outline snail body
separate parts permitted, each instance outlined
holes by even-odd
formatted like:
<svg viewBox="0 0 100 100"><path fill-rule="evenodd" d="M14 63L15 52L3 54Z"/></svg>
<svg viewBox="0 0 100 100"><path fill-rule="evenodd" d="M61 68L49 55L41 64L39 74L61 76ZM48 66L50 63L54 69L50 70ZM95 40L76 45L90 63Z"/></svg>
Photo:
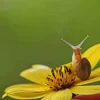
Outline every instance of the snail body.
<svg viewBox="0 0 100 100"><path fill-rule="evenodd" d="M91 65L87 58L84 57L83 59L80 51L81 47L80 49L81 46L88 37L87 35L80 44L76 46L74 46L68 42L62 39L65 43L69 45L73 50L72 62L72 66L76 65L75 66L75 70L77 77L81 80L87 80L89 77L91 73Z"/></svg>

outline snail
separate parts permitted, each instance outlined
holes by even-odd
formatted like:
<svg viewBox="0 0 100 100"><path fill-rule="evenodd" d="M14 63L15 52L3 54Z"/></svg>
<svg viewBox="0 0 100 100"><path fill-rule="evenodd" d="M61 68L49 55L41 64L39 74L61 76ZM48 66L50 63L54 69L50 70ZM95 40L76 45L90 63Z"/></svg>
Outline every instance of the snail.
<svg viewBox="0 0 100 100"><path fill-rule="evenodd" d="M72 62L72 66L75 65L75 70L77 77L81 80L87 80L89 77L91 73L91 65L89 61L86 57L82 57L80 50L82 45L89 36L87 35L81 42L81 43L76 46L74 46L62 38L60 39L63 41L67 44L73 49Z"/></svg>

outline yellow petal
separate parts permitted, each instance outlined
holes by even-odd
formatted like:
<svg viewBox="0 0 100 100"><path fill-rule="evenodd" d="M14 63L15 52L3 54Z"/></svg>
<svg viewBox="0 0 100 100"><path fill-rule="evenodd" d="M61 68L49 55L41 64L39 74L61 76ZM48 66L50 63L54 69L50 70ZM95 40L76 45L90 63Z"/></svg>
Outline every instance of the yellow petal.
<svg viewBox="0 0 100 100"><path fill-rule="evenodd" d="M51 91L49 87L47 86L45 86L37 84L20 84L18 85L14 85L9 87L5 89L5 93L2 97L8 96L15 99L30 99L39 98L44 96Z"/></svg>
<svg viewBox="0 0 100 100"><path fill-rule="evenodd" d="M97 85L93 86L75 86L71 88L72 93L77 94L93 94L100 93L100 85Z"/></svg>
<svg viewBox="0 0 100 100"><path fill-rule="evenodd" d="M42 65L33 65L32 68L28 69L23 71L23 72L19 75L33 82L41 84L45 84L46 77L47 77L49 73L50 75L51 69L49 67Z"/></svg>
<svg viewBox="0 0 100 100"><path fill-rule="evenodd" d="M3 94L2 98L6 97L7 96L6 92L5 94Z"/></svg>
<svg viewBox="0 0 100 100"><path fill-rule="evenodd" d="M95 82L100 81L100 77L96 77L92 78L91 77L87 80L78 82L73 85L83 85Z"/></svg>
<svg viewBox="0 0 100 100"><path fill-rule="evenodd" d="M52 99L50 100L72 100L72 94L70 90L71 89L64 89L66 90L61 90L57 92L51 97Z"/></svg>
<svg viewBox="0 0 100 100"><path fill-rule="evenodd" d="M45 96L42 100L72 100L72 94L70 90L68 89L64 89L66 90L54 91Z"/></svg>
<svg viewBox="0 0 100 100"><path fill-rule="evenodd" d="M52 100L52 98L51 97L57 92L55 91L54 91L50 93L45 96L42 100Z"/></svg>
<svg viewBox="0 0 100 100"><path fill-rule="evenodd" d="M61 90L57 92L58 91L54 92L56 91L52 92L43 98L42 100L72 100L72 94L70 90L68 89L64 89L66 90Z"/></svg>
<svg viewBox="0 0 100 100"><path fill-rule="evenodd" d="M100 77L100 68L97 68L91 72L91 76L89 77Z"/></svg>
<svg viewBox="0 0 100 100"><path fill-rule="evenodd" d="M92 70L100 60L100 44L97 44L93 46L83 53L82 57L86 57L89 61L91 64Z"/></svg>

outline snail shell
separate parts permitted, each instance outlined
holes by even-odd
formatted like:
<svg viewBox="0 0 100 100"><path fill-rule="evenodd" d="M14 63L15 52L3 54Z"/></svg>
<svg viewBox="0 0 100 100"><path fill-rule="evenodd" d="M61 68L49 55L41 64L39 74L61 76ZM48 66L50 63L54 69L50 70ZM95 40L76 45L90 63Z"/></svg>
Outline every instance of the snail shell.
<svg viewBox="0 0 100 100"><path fill-rule="evenodd" d="M87 58L82 58L78 63L76 66L76 70L75 68L77 76L80 80L87 80L89 77L91 73L91 65Z"/></svg>

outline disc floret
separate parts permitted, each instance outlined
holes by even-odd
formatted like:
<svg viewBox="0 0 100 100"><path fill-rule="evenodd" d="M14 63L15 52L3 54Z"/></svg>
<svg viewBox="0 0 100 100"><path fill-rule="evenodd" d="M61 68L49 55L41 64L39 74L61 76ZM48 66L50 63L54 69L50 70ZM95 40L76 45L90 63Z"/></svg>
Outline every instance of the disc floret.
<svg viewBox="0 0 100 100"><path fill-rule="evenodd" d="M51 71L51 75L48 75L47 80L47 85L49 85L51 89L56 90L61 90L67 88L69 88L74 84L76 76L74 72L69 68L66 67L68 66L63 66L64 68L64 70L61 69L63 69L62 66L60 68L55 70L53 68Z"/></svg>

